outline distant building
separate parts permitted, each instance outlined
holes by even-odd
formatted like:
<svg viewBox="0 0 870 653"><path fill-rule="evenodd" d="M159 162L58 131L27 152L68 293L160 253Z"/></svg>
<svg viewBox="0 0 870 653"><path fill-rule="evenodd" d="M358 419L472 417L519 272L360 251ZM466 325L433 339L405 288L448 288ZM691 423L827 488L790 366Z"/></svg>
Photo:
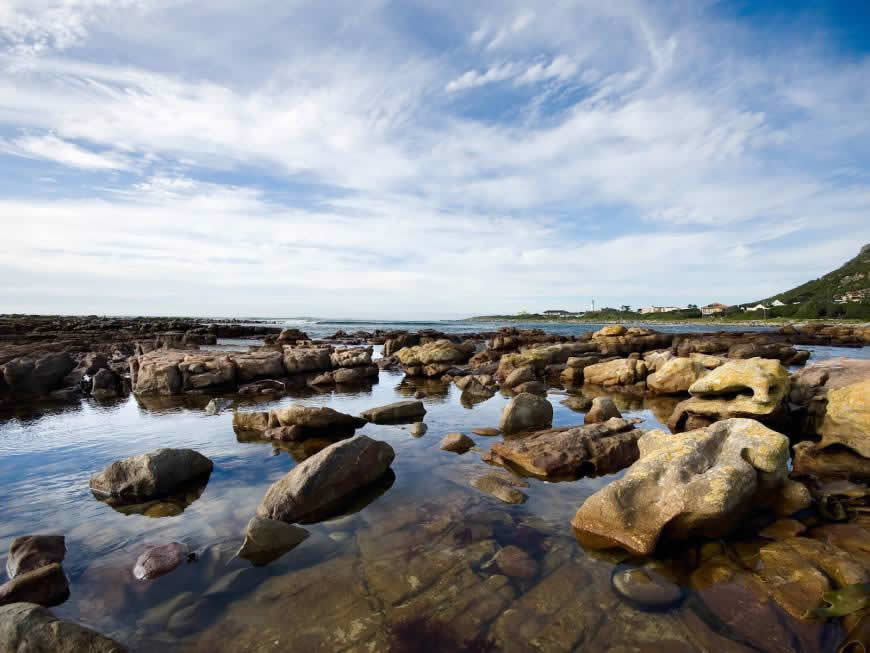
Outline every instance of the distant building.
<svg viewBox="0 0 870 653"><path fill-rule="evenodd" d="M570 312L563 310L547 310L543 312L544 315L559 316L568 316L574 314Z"/></svg>
<svg viewBox="0 0 870 653"><path fill-rule="evenodd" d="M779 300L774 300L771 304L772 307L781 307L786 305L785 303Z"/></svg>
<svg viewBox="0 0 870 653"><path fill-rule="evenodd" d="M839 303L860 302L866 299L870 299L870 288L848 292L839 297L834 298L835 303Z"/></svg>
<svg viewBox="0 0 870 653"><path fill-rule="evenodd" d="M648 307L642 307L638 309L638 312L642 314L669 312L683 310L679 307L667 306L650 306Z"/></svg>
<svg viewBox="0 0 870 653"><path fill-rule="evenodd" d="M708 305L701 308L701 313L706 316L724 313L728 306L720 303L713 303Z"/></svg>

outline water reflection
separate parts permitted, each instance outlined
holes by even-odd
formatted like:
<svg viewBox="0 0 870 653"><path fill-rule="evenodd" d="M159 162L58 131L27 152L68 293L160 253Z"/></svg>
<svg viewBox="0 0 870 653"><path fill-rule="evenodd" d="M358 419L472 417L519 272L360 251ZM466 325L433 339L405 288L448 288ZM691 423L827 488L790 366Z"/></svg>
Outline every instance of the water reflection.
<svg viewBox="0 0 870 653"><path fill-rule="evenodd" d="M167 496L143 502L131 503L120 498L93 493L94 497L124 515L142 515L150 518L175 517L181 514L187 508L201 497L208 483L208 477L202 478Z"/></svg>

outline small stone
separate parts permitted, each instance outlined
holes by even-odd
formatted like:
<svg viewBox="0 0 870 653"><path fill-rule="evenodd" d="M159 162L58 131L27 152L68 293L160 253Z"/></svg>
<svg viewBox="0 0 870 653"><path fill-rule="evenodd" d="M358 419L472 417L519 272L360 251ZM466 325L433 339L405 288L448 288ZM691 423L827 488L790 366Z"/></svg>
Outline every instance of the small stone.
<svg viewBox="0 0 870 653"><path fill-rule="evenodd" d="M524 551L517 546L509 545L498 552L493 560L494 565L506 576L529 580L533 578L538 574L539 568L538 563Z"/></svg>
<svg viewBox="0 0 870 653"><path fill-rule="evenodd" d="M501 432L499 429L490 427L477 427L479 428L472 429L472 433L476 435L483 436L498 436Z"/></svg>
<svg viewBox="0 0 870 653"><path fill-rule="evenodd" d="M189 557L189 550L187 546L178 542L171 542L161 546L150 548L140 555L135 564L133 571L134 577L139 580L151 580L168 573L177 567Z"/></svg>
<svg viewBox="0 0 870 653"><path fill-rule="evenodd" d="M635 607L650 610L666 610L679 604L685 595L681 587L665 578L660 574L650 569L639 567L630 567L620 566L615 569L611 577L611 585L618 596Z"/></svg>
<svg viewBox="0 0 870 653"><path fill-rule="evenodd" d="M461 454L465 453L472 448L475 444L473 440L464 434L460 433L448 433L442 440L439 447L443 450Z"/></svg>
<svg viewBox="0 0 870 653"><path fill-rule="evenodd" d="M416 399L422 399L426 397L426 393L422 391L417 391L414 395L415 400Z"/></svg>
<svg viewBox="0 0 870 653"><path fill-rule="evenodd" d="M414 423L411 427L410 431L413 436L418 437L422 436L427 432L428 428L426 424L421 422L417 422L419 423Z"/></svg>

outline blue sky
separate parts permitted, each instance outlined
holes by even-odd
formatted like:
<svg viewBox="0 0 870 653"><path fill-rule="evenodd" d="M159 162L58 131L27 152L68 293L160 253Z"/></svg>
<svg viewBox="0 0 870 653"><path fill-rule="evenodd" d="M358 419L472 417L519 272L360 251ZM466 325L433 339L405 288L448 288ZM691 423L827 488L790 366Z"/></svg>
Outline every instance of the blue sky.
<svg viewBox="0 0 870 653"><path fill-rule="evenodd" d="M27 312L425 318L599 305L696 304L755 300L819 276L852 257L870 237L870 4L861 2L633 1L566 0L554 3L345 0L324 3L298 0L6 0L0 4L0 264L0 312Z"/></svg>

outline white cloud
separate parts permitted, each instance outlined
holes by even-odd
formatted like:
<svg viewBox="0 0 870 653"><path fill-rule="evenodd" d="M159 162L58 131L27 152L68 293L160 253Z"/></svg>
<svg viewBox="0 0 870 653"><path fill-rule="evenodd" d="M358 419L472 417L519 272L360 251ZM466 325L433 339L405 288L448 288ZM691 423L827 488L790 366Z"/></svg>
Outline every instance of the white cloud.
<svg viewBox="0 0 870 653"><path fill-rule="evenodd" d="M75 144L61 139L51 133L38 136L32 135L23 136L6 141L0 140L0 152L28 158L41 159L76 168L91 170L129 170L133 167L128 159L121 155L109 152L100 153L91 151Z"/></svg>

